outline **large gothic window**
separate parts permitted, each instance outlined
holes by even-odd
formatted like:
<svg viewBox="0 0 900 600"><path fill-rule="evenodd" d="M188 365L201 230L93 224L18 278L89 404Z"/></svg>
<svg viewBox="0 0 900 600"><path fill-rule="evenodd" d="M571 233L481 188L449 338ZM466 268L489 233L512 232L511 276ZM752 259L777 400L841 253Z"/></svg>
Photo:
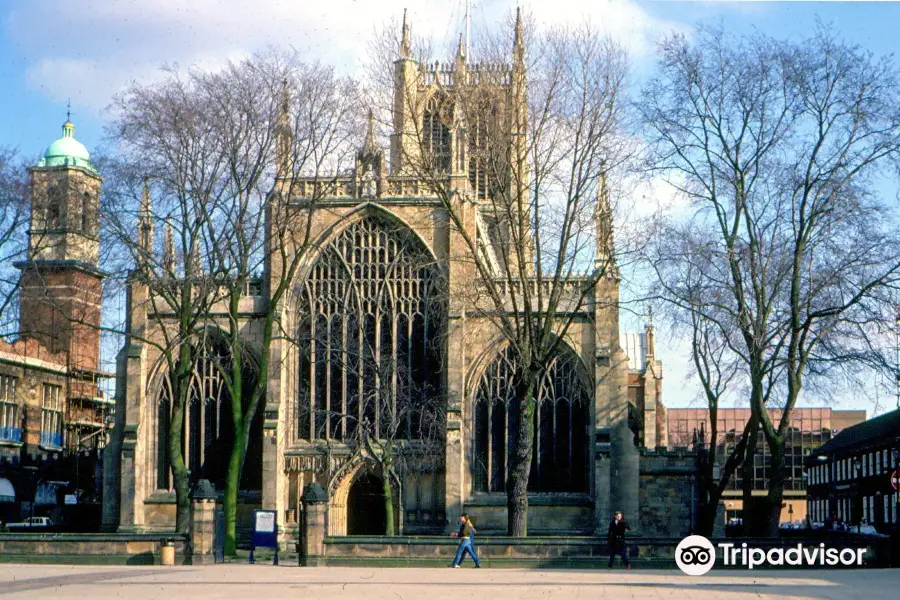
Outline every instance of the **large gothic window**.
<svg viewBox="0 0 900 600"><path fill-rule="evenodd" d="M588 446L588 431L590 395L577 367L577 357L569 350L564 348L550 364L537 387L534 448L528 490L534 492L583 492L587 490ZM480 492L505 492L508 472L508 458L513 451L519 405L515 393L516 367L511 349L506 347L482 373L476 392L474 407L474 489Z"/></svg>
<svg viewBox="0 0 900 600"><path fill-rule="evenodd" d="M324 248L299 291L297 438L309 441L318 439L355 440L363 430L378 437L415 439L430 435L429 408L441 399L442 342L444 291L440 269L427 249L408 229L375 215L352 223Z"/></svg>

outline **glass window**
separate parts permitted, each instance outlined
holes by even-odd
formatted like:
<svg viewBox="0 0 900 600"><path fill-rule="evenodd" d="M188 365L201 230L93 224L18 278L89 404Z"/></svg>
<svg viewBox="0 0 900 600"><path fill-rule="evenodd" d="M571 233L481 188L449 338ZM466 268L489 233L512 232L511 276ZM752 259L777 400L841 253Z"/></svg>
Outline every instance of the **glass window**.
<svg viewBox="0 0 900 600"><path fill-rule="evenodd" d="M16 388L17 378L6 375L0 375L0 441L17 442L21 442L21 430L18 410L18 406L16 402Z"/></svg>
<svg viewBox="0 0 900 600"><path fill-rule="evenodd" d="M61 387L56 385L44 383L43 387L42 402L41 445L57 448L62 448L62 443L63 408L61 401Z"/></svg>

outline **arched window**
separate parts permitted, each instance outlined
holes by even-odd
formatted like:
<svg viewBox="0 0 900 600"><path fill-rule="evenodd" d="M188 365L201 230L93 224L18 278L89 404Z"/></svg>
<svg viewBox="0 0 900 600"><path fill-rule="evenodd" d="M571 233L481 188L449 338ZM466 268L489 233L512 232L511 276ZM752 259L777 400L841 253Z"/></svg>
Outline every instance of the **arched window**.
<svg viewBox="0 0 900 600"><path fill-rule="evenodd" d="M433 161L433 168L436 173L449 173L451 169L451 139L449 123L452 123L453 113L453 107L443 96L436 94L429 99L425 108L423 119L424 148Z"/></svg>
<svg viewBox="0 0 900 600"><path fill-rule="evenodd" d="M171 387L167 376L162 382L157 396L156 415L157 432L156 439L157 446L156 451L156 463L157 469L156 488L162 490L167 490L171 489L169 451L168 446L171 409Z"/></svg>
<svg viewBox="0 0 900 600"><path fill-rule="evenodd" d="M536 388L535 436L528 490L534 492L583 492L587 490L588 434L590 395L583 379L578 372L576 356L567 348L560 351L548 367ZM505 490L508 473L508 457L513 452L519 407L515 392L516 367L512 350L507 347L488 366L482 374L476 391L474 411L474 465L473 481L476 492L500 492Z"/></svg>
<svg viewBox="0 0 900 600"><path fill-rule="evenodd" d="M466 130L468 149L468 176L472 191L477 199L486 199L494 197L501 191L506 171L507 146L508 148L507 132L499 126L502 119L498 109L498 101L488 96L483 96L475 99L466 109Z"/></svg>
<svg viewBox="0 0 900 600"><path fill-rule="evenodd" d="M297 437L308 442L316 439L353 440L360 436L361 424L369 434L398 439L416 439L427 435L431 423L422 408L436 405L441 396L442 342L444 294L441 272L425 246L404 227L372 215L350 225L325 247L299 290Z"/></svg>
<svg viewBox="0 0 900 600"><path fill-rule="evenodd" d="M203 478L208 479L219 488L223 487L230 453L234 437L231 413L231 396L219 369L220 365L228 369L230 359L225 348L209 343L202 352L198 352L185 403L182 436L183 458L193 481ZM174 392L169 376L163 376L157 392L156 413L156 436L157 440L156 457L156 484L158 489L171 489L172 482L170 471L169 448L171 413L174 403ZM255 464L260 450L254 439L263 410L259 407L252 431L241 485L257 486L258 470ZM243 372L244 389L249 391L255 383L255 373L249 368Z"/></svg>

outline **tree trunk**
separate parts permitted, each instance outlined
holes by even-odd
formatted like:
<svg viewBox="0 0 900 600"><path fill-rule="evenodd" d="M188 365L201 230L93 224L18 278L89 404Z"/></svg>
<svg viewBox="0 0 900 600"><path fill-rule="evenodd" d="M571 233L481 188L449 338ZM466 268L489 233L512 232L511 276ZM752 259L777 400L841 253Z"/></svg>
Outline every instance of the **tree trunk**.
<svg viewBox="0 0 900 600"><path fill-rule="evenodd" d="M718 488L718 482L715 481L713 475L713 462L709 461L704 466L703 472L701 475L701 482L705 489L706 493L704 500L699 508L697 524L698 533L707 537L711 536L713 531L718 510L718 506L721 495ZM715 453L713 448L710 453Z"/></svg>
<svg viewBox="0 0 900 600"><path fill-rule="evenodd" d="M508 535L515 537L527 537L527 524L528 502L527 490L533 451L535 405L533 377L528 373L524 377L528 380L519 386L521 393L516 395L519 400L519 411L516 432L515 444L509 459L509 473L507 485Z"/></svg>
<svg viewBox="0 0 900 600"><path fill-rule="evenodd" d="M191 524L190 499L190 475L184 460L183 443L185 411L188 393L188 382L193 365L193 361L190 347L183 342L180 348L174 376L171 382L173 387L172 394L173 405L169 427L168 451L173 480L173 486L176 496L176 521L175 528L178 533L189 533Z"/></svg>
<svg viewBox="0 0 900 600"><path fill-rule="evenodd" d="M191 520L189 491L189 474L185 464L182 448L184 413L184 402L175 401L173 405L169 431L169 446L168 450L173 479L173 486L176 496L176 519L175 528L177 533L189 533Z"/></svg>
<svg viewBox="0 0 900 600"><path fill-rule="evenodd" d="M390 466L386 465L384 469L383 486L383 491L385 507L385 535L392 536L396 535L395 529L392 490L390 479L391 473Z"/></svg>
<svg viewBox="0 0 900 600"><path fill-rule="evenodd" d="M742 468L742 522L744 535L752 535L755 529L755 517L752 508L753 502L754 462L759 432L759 420L757 412L751 408L750 421L746 432L747 440Z"/></svg>
<svg viewBox="0 0 900 600"><path fill-rule="evenodd" d="M767 537L778 537L785 481L784 470L784 440L783 436L775 435L768 441L770 456L770 476L768 485L767 504L767 512L768 520L765 530Z"/></svg>
<svg viewBox="0 0 900 600"><path fill-rule="evenodd" d="M244 454L244 429L242 420L236 423L235 437L228 465L225 484L225 492L223 504L225 525L224 553L228 556L236 556L236 514L238 494Z"/></svg>

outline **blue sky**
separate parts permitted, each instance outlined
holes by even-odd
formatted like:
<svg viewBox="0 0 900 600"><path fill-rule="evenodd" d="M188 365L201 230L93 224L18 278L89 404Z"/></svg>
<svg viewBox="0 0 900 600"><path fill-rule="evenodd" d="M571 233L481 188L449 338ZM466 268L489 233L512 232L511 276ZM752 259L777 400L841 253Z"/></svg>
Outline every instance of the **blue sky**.
<svg viewBox="0 0 900 600"><path fill-rule="evenodd" d="M107 105L112 95L133 80L151 81L165 62L210 68L272 44L290 45L347 73L359 69L365 57L366 42L374 27L399 17L407 7L415 33L435 37L445 46L461 31L464 0L253 0L79 0L0 0L0 145L16 146L25 156L38 156L50 141L59 136L69 97L79 140L94 149L102 140ZM728 29L738 32L760 31L781 38L802 37L815 26L817 18L834 26L845 38L879 55L895 53L900 47L896 26L900 21L900 4L876 2L699 2L611 0L520 1L540 24L590 18L629 47L639 80L652 70L654 40L674 30L689 33L698 22L720 22ZM671 405L686 405L693 399L695 391L683 384L686 375L685 346L661 334L658 348L666 366L665 400ZM475 27L506 21L517 0L477 0L472 2ZM641 322L625 319L626 326L638 328ZM872 409L868 399L854 403ZM885 395L881 402L893 404Z"/></svg>

